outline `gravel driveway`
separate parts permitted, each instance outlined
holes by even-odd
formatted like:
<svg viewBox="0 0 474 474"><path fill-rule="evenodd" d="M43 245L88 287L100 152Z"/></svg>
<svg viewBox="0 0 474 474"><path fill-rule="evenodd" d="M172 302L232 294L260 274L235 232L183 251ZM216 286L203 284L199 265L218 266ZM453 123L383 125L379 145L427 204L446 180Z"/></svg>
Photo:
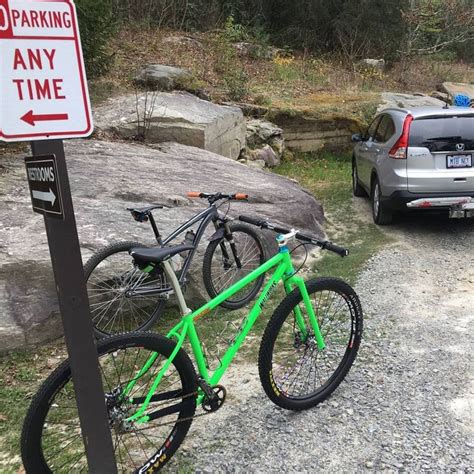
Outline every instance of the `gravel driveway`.
<svg viewBox="0 0 474 474"><path fill-rule="evenodd" d="M474 472L474 401L472 323L474 316L474 221L450 221L440 217L412 216L386 230L397 238L397 243L371 259L356 288L361 298L366 318L364 340L356 363L346 380L329 400L312 410L299 413L287 412L273 405L265 396L258 380L256 364L235 370L222 380L229 392L229 400L219 412L195 420L185 443L170 464L168 470L215 472L349 472L375 470Z"/></svg>

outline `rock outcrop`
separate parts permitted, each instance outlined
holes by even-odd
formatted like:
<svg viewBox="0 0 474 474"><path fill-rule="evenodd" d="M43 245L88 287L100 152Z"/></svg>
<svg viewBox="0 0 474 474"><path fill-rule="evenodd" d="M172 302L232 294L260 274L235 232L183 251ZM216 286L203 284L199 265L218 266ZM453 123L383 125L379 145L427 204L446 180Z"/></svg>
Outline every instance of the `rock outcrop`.
<svg viewBox="0 0 474 474"><path fill-rule="evenodd" d="M242 153L239 161L243 162L250 165L259 167L262 162L264 167L272 168L279 165L286 149L285 141L283 137L283 130L273 123L260 119L251 119L247 121L247 147Z"/></svg>
<svg viewBox="0 0 474 474"><path fill-rule="evenodd" d="M162 39L162 44L170 45L182 48L185 47L189 48L202 49L204 44L196 38L190 35L172 35L174 36L169 36Z"/></svg>
<svg viewBox="0 0 474 474"><path fill-rule="evenodd" d="M198 98L191 94L183 92L168 93L150 92L144 92L137 94L131 94L111 99L95 110L94 118L96 127L105 132L111 132L123 138L131 138L135 137L144 138L148 143L175 142L204 149L236 160L246 143L246 125L242 111L235 107L221 106Z"/></svg>
<svg viewBox="0 0 474 474"><path fill-rule="evenodd" d="M274 124L265 120L259 119L250 119L247 123L247 145L253 149L266 144L271 144L274 140L282 140L283 129Z"/></svg>
<svg viewBox="0 0 474 474"><path fill-rule="evenodd" d="M153 245L153 235L151 229L132 220L125 208L153 203L163 203L171 207L156 211L155 217L165 235L206 205L206 201L186 199L186 192L190 190L244 192L250 195L250 202L232 204L230 215L248 214L261 216L275 221L282 220L290 226L321 235L321 224L324 218L321 206L314 197L293 182L278 175L253 169L218 155L199 149L176 144L166 144L152 148L136 144L89 140L76 140L65 143L73 198L84 261L96 250L114 241L136 240ZM0 260L0 352L53 338L61 333L54 284L44 226L42 217L32 212L23 161L19 155L3 159L7 172L0 175ZM188 295L194 302L203 296L201 269L202 263L198 257L193 263ZM274 234L267 234L267 242L274 242ZM205 249L207 242L203 238L201 250Z"/></svg>
<svg viewBox="0 0 474 474"><path fill-rule="evenodd" d="M324 149L335 150L345 149L351 146L351 135L360 131L360 126L358 121L350 117L319 118L310 116L303 114L279 114L274 120L284 131L283 135L286 145L289 149L304 152L312 152Z"/></svg>

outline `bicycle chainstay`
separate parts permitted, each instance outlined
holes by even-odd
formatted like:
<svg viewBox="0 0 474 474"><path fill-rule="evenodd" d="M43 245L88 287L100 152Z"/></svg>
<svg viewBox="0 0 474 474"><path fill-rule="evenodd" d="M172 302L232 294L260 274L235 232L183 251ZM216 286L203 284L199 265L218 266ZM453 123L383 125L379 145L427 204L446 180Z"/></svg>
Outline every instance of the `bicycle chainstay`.
<svg viewBox="0 0 474 474"><path fill-rule="evenodd" d="M212 407L215 401L209 398L206 393L202 387L199 388L204 392L205 398L200 404L204 411L203 413L196 414L192 416L179 419L175 421L165 422L158 425L159 426L164 426L172 424L180 423L211 414L221 408L225 401L226 395L226 390L224 386L218 384L213 387L210 386L205 382L209 387L205 387L207 392L210 388L215 396L218 398L218 407L209 409L204 408L204 404L208 404ZM196 397L200 395L198 391L196 391L186 395L174 397L166 400L168 402L174 400L181 400L186 399L192 397ZM218 393L223 392L223 397L224 398L220 399Z"/></svg>

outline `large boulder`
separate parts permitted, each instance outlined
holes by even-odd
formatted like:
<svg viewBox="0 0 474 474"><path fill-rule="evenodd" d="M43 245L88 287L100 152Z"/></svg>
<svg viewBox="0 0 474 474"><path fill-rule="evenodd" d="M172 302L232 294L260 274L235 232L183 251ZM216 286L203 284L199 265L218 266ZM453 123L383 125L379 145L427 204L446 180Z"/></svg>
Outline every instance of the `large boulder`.
<svg viewBox="0 0 474 474"><path fill-rule="evenodd" d="M244 192L250 195L250 203L233 203L230 215L248 214L262 216L319 235L323 234L321 224L324 218L321 206L314 197L290 180L275 174L253 169L218 155L199 149L176 144L166 144L154 149L143 145L91 140L78 140L66 142L66 152L79 235L84 261L96 250L114 241L136 240L153 245L153 235L149 226L135 223L125 208L153 203L163 203L171 207L156 211L155 216L164 236L205 206L207 201L186 199L186 192L190 190ZM20 156L10 156L2 161L6 166L7 174L0 174L0 262L0 352L53 338L59 335L61 331L47 241L42 217L32 212L23 161ZM193 263L188 298L195 303L204 297L201 272L202 264L200 255ZM274 234L267 234L267 242L274 242ZM208 244L204 239L201 243L201 252Z"/></svg>
<svg viewBox="0 0 474 474"><path fill-rule="evenodd" d="M461 95L469 97L471 101L472 106L474 106L474 84L446 82L441 85L441 91L446 93L452 98L456 97L457 95Z"/></svg>
<svg viewBox="0 0 474 474"><path fill-rule="evenodd" d="M138 71L134 79L135 83L143 87L146 87L152 90L165 91L170 91L180 87L181 86L192 79L192 75L189 71L176 67L158 64L151 64L143 67Z"/></svg>
<svg viewBox="0 0 474 474"><path fill-rule="evenodd" d="M373 69L381 71L385 71L386 63L384 59L375 59L367 58L360 60L357 64L357 66L359 70L364 69Z"/></svg>
<svg viewBox="0 0 474 474"><path fill-rule="evenodd" d="M237 160L246 143L246 124L242 111L238 108L218 105L198 98L191 94L183 92L168 93L144 92L110 99L96 109L94 116L96 127L106 132L112 132L123 138L141 137L150 143L158 143L171 141L204 149Z"/></svg>
<svg viewBox="0 0 474 474"><path fill-rule="evenodd" d="M422 94L407 94L388 92L382 92L382 99L383 101L378 108L377 113L388 108L408 108L424 106L436 106L443 107L446 103L434 97Z"/></svg>

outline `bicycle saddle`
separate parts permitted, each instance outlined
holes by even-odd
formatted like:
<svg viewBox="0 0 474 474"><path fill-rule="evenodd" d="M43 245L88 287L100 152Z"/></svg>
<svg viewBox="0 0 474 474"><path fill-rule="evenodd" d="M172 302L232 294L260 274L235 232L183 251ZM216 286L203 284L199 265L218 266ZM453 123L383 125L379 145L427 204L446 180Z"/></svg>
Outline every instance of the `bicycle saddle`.
<svg viewBox="0 0 474 474"><path fill-rule="evenodd" d="M130 254L138 264L160 263L168 259L177 254L194 249L194 246L188 245L177 245L168 247L148 249L149 248L134 248L129 251Z"/></svg>
<svg viewBox="0 0 474 474"><path fill-rule="evenodd" d="M162 209L166 206L157 204L155 205L139 209L133 208L127 208L128 211L131 212L132 216L136 221L141 222L147 222L149 219L149 215L151 215L151 211L155 209Z"/></svg>
<svg viewBox="0 0 474 474"><path fill-rule="evenodd" d="M127 208L128 211L133 212L141 213L145 214L155 209L162 209L166 206L160 204L157 204L143 208Z"/></svg>

